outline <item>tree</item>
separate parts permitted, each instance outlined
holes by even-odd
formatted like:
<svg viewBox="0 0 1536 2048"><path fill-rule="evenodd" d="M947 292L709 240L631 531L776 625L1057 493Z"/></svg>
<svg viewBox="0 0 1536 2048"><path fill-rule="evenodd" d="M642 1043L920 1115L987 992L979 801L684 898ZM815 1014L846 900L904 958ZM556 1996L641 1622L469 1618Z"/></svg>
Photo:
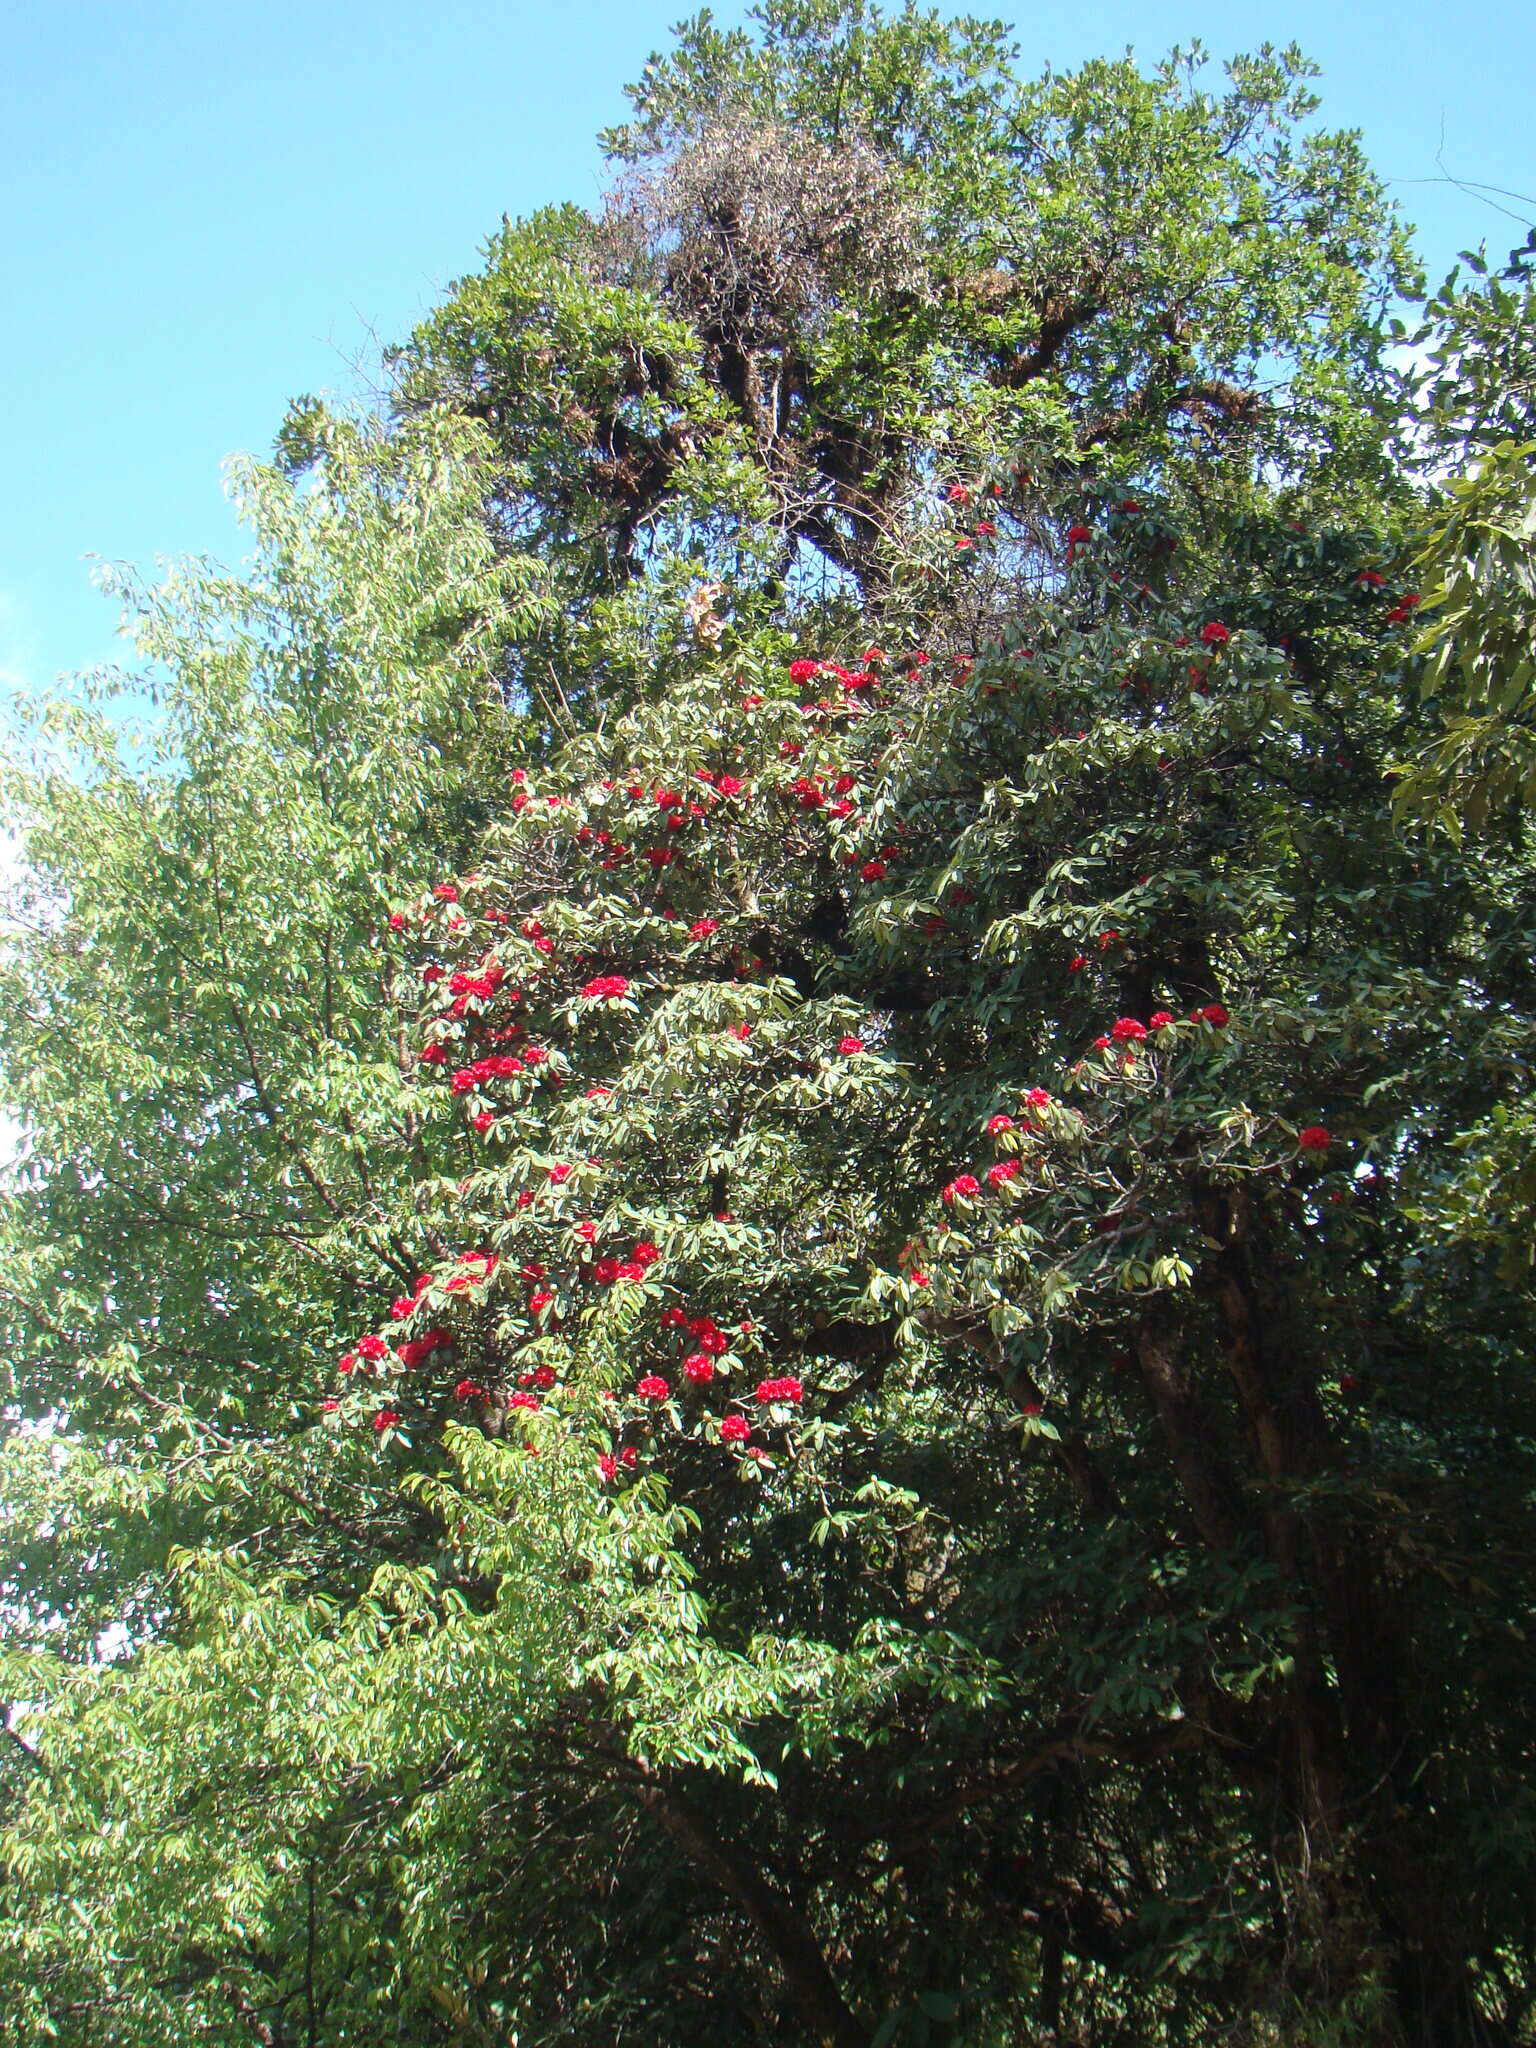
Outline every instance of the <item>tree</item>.
<svg viewBox="0 0 1536 2048"><path fill-rule="evenodd" d="M1528 805L1536 784L1532 729L1536 690L1530 650L1536 623L1536 577L1531 566L1536 524L1536 288L1532 275L1535 233L1497 274L1481 252L1465 256L1474 282L1464 287L1454 272L1430 305L1415 343L1430 346L1421 407L1410 429L1450 471L1421 524L1410 569L1425 586L1411 601L1424 604L1420 688L1440 709L1443 729L1408 766L1397 791L1404 814L1426 816L1454 835Z"/></svg>
<svg viewBox="0 0 1536 2048"><path fill-rule="evenodd" d="M1532 1828L1525 1640L1529 1273L1442 1199L1461 1137L1518 1102L1532 994L1527 841L1405 838L1394 822L1390 765L1431 732L1392 566L1418 480L1385 471L1395 426L1371 308L1398 264L1396 232L1348 139L1297 141L1299 59L1235 65L1219 102L1181 65L1016 85L990 29L776 0L751 39L689 24L637 92L612 208L512 227L401 357L398 418L356 491L393 448L443 436L461 460L389 495L388 534L428 521L464 583L375 704L367 624L401 581L436 592L409 546L382 560L338 509L343 697L332 699L332 599L290 607L240 719L206 686L208 640L180 629L182 759L150 789L163 815L188 822L168 843L210 877L213 847L190 795L203 776L227 790L244 900L276 842L234 819L236 795L350 767L340 843L304 804L280 893L329 906L346 875L340 1028L306 1029L337 920L268 946L269 907L224 976L212 882L160 891L131 927L188 933L167 953L106 938L129 925L100 876L142 798L113 779L36 791L33 807L80 821L34 838L34 859L82 845L49 920L19 951L12 1086L36 1133L13 1208L16 1350L33 1359L5 1465L17 1513L60 1553L16 1576L11 1597L7 1997L66 2042L1513 2043L1529 2028ZM217 1075L140 1106L111 1098L124 1050L102 1053L83 1145L64 1104L75 1083L56 1046L102 1014L158 1075L186 1017L160 1024L153 991L216 987ZM225 1230L216 1277L203 1252L159 1237L144 1264L109 1200L116 1151ZM406 804L351 741L363 711L395 740ZM268 1113L233 1013L260 991ZM439 750L398 750L400 692ZM1257 396L1257 365L1289 356L1288 394ZM1098 280L1052 343L1049 305ZM299 673L308 724L273 728ZM1305 316L1325 274L1331 341ZM83 1654L110 1618L124 1654Z"/></svg>

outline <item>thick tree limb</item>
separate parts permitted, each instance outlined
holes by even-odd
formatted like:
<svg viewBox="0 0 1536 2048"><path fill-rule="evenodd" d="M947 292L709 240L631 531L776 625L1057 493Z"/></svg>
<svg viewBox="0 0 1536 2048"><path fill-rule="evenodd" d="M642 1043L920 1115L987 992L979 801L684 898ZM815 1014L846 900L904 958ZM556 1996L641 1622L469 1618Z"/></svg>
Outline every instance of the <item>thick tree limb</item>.
<svg viewBox="0 0 1536 2048"><path fill-rule="evenodd" d="M642 1770L635 1795L696 1866L714 1880L751 1920L781 1968L785 1980L825 2048L869 2048L869 2031L846 2004L812 1930L800 1911L753 1867L735 1846L726 1842L689 1798L656 1774Z"/></svg>
<svg viewBox="0 0 1536 2048"><path fill-rule="evenodd" d="M1060 1724L1056 1732L1028 1755L992 1766L956 1787L948 1796L893 1836L881 1868L897 1867L973 1808L1021 1785L1062 1763L1093 1760L1140 1767L1161 1757L1203 1746L1208 1732L1190 1720L1165 1723L1136 1736L1093 1735L1085 1731L1078 1717Z"/></svg>
<svg viewBox="0 0 1536 2048"><path fill-rule="evenodd" d="M1244 1523L1241 1495L1208 1439L1207 1420L1192 1395L1181 1367L1181 1329L1164 1313L1155 1308L1144 1314L1135 1340L1134 1355L1175 1466L1187 1502L1201 1536L1214 1550L1229 1551L1237 1546Z"/></svg>

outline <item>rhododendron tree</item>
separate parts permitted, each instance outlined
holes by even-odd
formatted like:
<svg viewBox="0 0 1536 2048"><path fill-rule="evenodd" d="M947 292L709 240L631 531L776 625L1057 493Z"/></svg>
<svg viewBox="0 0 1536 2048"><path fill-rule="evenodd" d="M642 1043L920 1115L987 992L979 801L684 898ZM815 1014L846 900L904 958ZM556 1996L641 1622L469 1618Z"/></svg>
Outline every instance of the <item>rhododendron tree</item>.
<svg viewBox="0 0 1536 2048"><path fill-rule="evenodd" d="M378 440L296 413L284 445L321 487L263 476L258 507L285 543L272 585L195 584L152 647L180 676L163 764L29 786L37 921L12 944L5 1072L31 1136L9 1208L10 1508L5 1995L37 2036L72 2042L828 2042L1515 2042L1533 2001L1521 1512L1531 1484L1530 1271L1491 1260L1445 1195L1461 1139L1518 1103L1530 1030L1527 847L1405 838L1393 816L1390 763L1433 722L1412 677L1397 560L1413 482L1384 475L1391 379L1370 327L1396 236L1347 138L1279 141L1302 109L1299 59L1241 60L1218 101L1185 65L1013 85L991 29L807 2L764 9L758 40L697 21L639 89L613 208L513 227L401 359L398 416ZM710 195L737 190L762 288L720 305ZM1094 223L1149 255L1138 280L1088 261ZM1291 350L1285 419L1238 372ZM1173 204L1241 225L1213 258ZM714 117L726 105L759 151L755 185ZM1164 351L1170 292L1192 325L1176 367Z"/></svg>

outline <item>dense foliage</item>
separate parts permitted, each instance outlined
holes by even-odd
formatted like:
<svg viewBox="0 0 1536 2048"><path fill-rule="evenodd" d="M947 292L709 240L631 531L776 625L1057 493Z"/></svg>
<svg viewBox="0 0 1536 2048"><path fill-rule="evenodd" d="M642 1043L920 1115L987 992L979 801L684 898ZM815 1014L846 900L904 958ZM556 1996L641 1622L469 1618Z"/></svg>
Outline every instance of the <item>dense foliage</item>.
<svg viewBox="0 0 1536 2048"><path fill-rule="evenodd" d="M8 942L0 1056L26 1135L4 1216L6 1619L0 2035L69 2044L930 2043L1514 2044L1536 2017L1530 1615L1533 889L1522 750L1529 728L1530 279L1518 260L1430 302L1422 391L1391 366L1389 308L1412 283L1404 238L1352 138L1321 131L1296 52L1237 59L1213 93L1198 55L1020 83L997 28L834 0L767 0L751 35L691 22L635 89L610 201L511 224L397 357L390 419L358 425L306 400L244 487L257 567L133 593L156 696L144 737L88 705L43 714L37 767L11 777L30 875Z"/></svg>

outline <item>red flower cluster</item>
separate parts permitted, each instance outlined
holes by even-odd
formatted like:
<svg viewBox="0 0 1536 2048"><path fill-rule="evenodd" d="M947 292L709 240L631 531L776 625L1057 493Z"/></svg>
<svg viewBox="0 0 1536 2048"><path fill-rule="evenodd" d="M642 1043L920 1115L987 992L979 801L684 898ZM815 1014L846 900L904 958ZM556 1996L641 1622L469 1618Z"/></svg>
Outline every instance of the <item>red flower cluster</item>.
<svg viewBox="0 0 1536 2048"><path fill-rule="evenodd" d="M980 1193L980 1184L976 1177L969 1173L963 1173L950 1181L942 1191L942 1199L948 1205L952 1205L956 1200L963 1199L970 1200Z"/></svg>
<svg viewBox="0 0 1536 2048"><path fill-rule="evenodd" d="M470 1092L490 1080L511 1078L525 1071L525 1062L510 1055L490 1055L482 1058L454 1073L450 1083L451 1093L457 1096Z"/></svg>
<svg viewBox="0 0 1536 2048"><path fill-rule="evenodd" d="M737 1414L729 1414L722 1419L719 1426L721 1440L726 1443L745 1444L751 1435L751 1424L744 1416Z"/></svg>
<svg viewBox="0 0 1536 2048"><path fill-rule="evenodd" d="M1332 1143L1332 1136L1329 1130L1321 1125L1314 1125L1303 1128L1297 1135L1297 1146L1304 1151L1321 1154L1329 1149Z"/></svg>
<svg viewBox="0 0 1536 2048"><path fill-rule="evenodd" d="M765 1379L759 1383L755 1393L755 1398L759 1404L798 1404L803 1400L804 1390L800 1379L790 1376Z"/></svg>
<svg viewBox="0 0 1536 2048"><path fill-rule="evenodd" d="M1145 1040L1148 1034L1147 1027L1134 1018L1119 1018L1112 1027L1111 1038L1114 1043L1137 1043Z"/></svg>
<svg viewBox="0 0 1536 2048"><path fill-rule="evenodd" d="M840 1054L850 1056L862 1053L865 1049L862 1039L855 1035L849 1034L839 1040L837 1050Z"/></svg>
<svg viewBox="0 0 1536 2048"><path fill-rule="evenodd" d="M668 1397L669 1389L668 1382L659 1375L651 1374L644 1377L637 1383L635 1391L639 1398L653 1402L660 1402Z"/></svg>
<svg viewBox="0 0 1536 2048"><path fill-rule="evenodd" d="M589 980L580 991L583 1000L591 1001L624 998L628 993L630 984L626 977L619 975L601 975Z"/></svg>
<svg viewBox="0 0 1536 2048"><path fill-rule="evenodd" d="M648 1241L635 1246L629 1260L620 1260L610 1257L597 1260L592 1269L592 1279L596 1285L606 1287L619 1280L636 1283L643 1281L649 1269L660 1257L659 1249Z"/></svg>
<svg viewBox="0 0 1536 2048"><path fill-rule="evenodd" d="M478 975L456 970L448 979L449 992L454 996L471 996L487 1001L495 995L505 978L505 969L494 960L487 963Z"/></svg>
<svg viewBox="0 0 1536 2048"><path fill-rule="evenodd" d="M449 1348L453 1342L452 1333L444 1329L435 1329L420 1338L409 1340L395 1348L395 1354L403 1366L413 1369L425 1364L436 1350Z"/></svg>
<svg viewBox="0 0 1536 2048"><path fill-rule="evenodd" d="M1211 621L1203 626L1200 637L1203 645L1214 649L1224 647L1230 641L1231 635L1230 629L1224 624L1218 621Z"/></svg>

